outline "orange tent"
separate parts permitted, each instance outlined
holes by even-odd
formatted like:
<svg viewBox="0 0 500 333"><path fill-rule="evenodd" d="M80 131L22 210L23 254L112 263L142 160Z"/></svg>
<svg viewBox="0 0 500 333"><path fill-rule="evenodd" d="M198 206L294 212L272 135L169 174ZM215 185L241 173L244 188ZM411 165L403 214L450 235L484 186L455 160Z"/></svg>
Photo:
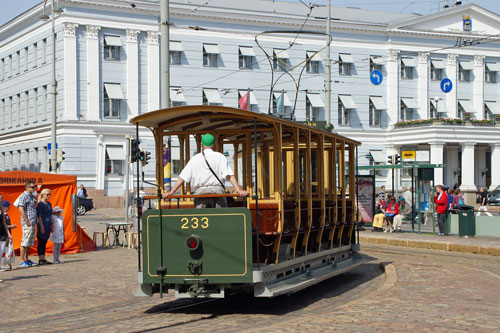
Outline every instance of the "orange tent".
<svg viewBox="0 0 500 333"><path fill-rule="evenodd" d="M17 253L20 246L22 235L21 223L19 210L13 204L20 194L25 190L24 186L27 181L33 181L37 187L37 193L46 188L51 189L51 196L49 200L53 207L58 206L64 210L63 214L65 241L60 253L77 253L81 251L91 251L96 249L95 243L92 240L78 225L76 233L73 230L73 221L72 194L76 195L77 177L70 175L63 175L23 171L10 171L6 172L0 172L0 192L3 196L3 199L9 201L11 205L8 214L12 223L18 226L12 230L14 241L14 247ZM52 254L53 242L47 242L47 252ZM36 253L36 242L35 246L31 248L30 253Z"/></svg>

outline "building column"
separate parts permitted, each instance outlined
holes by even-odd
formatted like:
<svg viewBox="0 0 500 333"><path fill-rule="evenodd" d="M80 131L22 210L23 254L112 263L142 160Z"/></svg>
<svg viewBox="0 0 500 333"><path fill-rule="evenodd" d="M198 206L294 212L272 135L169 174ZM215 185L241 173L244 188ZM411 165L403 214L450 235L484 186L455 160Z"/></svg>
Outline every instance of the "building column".
<svg viewBox="0 0 500 333"><path fill-rule="evenodd" d="M160 68L159 39L159 32L155 31L148 31L147 36L148 72L147 80L148 102L148 110L146 111L151 111L159 109L160 95Z"/></svg>
<svg viewBox="0 0 500 333"><path fill-rule="evenodd" d="M127 62L127 106L128 104L127 121L134 117L138 115L139 103L139 66L138 47L137 38L140 31L138 30L128 30L127 28L126 32L127 40L126 44Z"/></svg>
<svg viewBox="0 0 500 333"><path fill-rule="evenodd" d="M447 77L451 80L453 84L453 88L450 92L445 94L446 96L446 105L448 113L448 117L453 118L458 118L457 97L457 85L458 81L457 70L457 62L458 54L447 54L447 62L446 71Z"/></svg>
<svg viewBox="0 0 500 333"><path fill-rule="evenodd" d="M443 164L444 148L444 143L440 142L435 142L437 143L431 143L430 146L430 163L433 164ZM444 181L444 177L443 176L444 172L443 168L435 168L434 171L434 184L437 185L441 184L442 185Z"/></svg>
<svg viewBox="0 0 500 333"><path fill-rule="evenodd" d="M497 171L500 170L500 143L496 142L498 143L491 144L491 164L489 167L491 171L491 180L490 191L496 189L496 187L500 186L500 172Z"/></svg>
<svg viewBox="0 0 500 333"><path fill-rule="evenodd" d="M463 142L462 145L462 165L461 169L462 175L462 183L460 186L460 190L470 191L474 191L477 189L474 182L475 174L475 143L471 142Z"/></svg>
<svg viewBox="0 0 500 333"><path fill-rule="evenodd" d="M76 29L79 24L71 23L64 23L64 36L63 40L64 48L64 99L63 120L78 120L77 109L77 62L76 39Z"/></svg>
<svg viewBox="0 0 500 333"><path fill-rule="evenodd" d="M428 110L430 101L429 100L428 84L429 86L428 65L428 60L429 52L419 52L418 57L418 65L417 69L418 81L418 89L417 93L418 99L418 119L427 119L429 114Z"/></svg>
<svg viewBox="0 0 500 333"><path fill-rule="evenodd" d="M105 168L105 152L104 139L103 135L99 135L97 139L96 160L97 161L96 166L96 180L95 189L98 190L104 190Z"/></svg>
<svg viewBox="0 0 500 333"><path fill-rule="evenodd" d="M476 55L474 58L474 64L473 73L474 77L473 88L473 101L472 101L476 119L482 120L484 115L484 62L485 56Z"/></svg>
<svg viewBox="0 0 500 333"><path fill-rule="evenodd" d="M388 50L388 57L386 65L387 75L387 116L390 129L397 121L398 123L400 106L399 95L399 50Z"/></svg>
<svg viewBox="0 0 500 333"><path fill-rule="evenodd" d="M87 82L88 80L87 89L87 121L100 121L100 85L99 76L100 72L99 65L99 43L98 34L101 27L88 25L86 30L87 44Z"/></svg>

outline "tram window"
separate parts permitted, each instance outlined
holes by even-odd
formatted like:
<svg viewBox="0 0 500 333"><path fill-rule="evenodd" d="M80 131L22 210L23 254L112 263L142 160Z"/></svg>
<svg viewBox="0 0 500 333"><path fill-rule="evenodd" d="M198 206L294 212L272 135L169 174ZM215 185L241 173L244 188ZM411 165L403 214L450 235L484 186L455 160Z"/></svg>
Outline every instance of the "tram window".
<svg viewBox="0 0 500 333"><path fill-rule="evenodd" d="M172 174L178 175L179 174L181 170L180 165L180 160L172 160Z"/></svg>

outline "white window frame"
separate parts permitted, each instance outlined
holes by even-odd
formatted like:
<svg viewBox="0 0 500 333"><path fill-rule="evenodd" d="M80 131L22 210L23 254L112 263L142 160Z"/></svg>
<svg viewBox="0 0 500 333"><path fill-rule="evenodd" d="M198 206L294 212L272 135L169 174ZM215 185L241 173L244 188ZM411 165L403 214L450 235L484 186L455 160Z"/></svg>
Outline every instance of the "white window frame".
<svg viewBox="0 0 500 333"><path fill-rule="evenodd" d="M459 66L459 81L462 82L468 82L472 81L470 79L471 70L467 70L462 68L462 66Z"/></svg>
<svg viewBox="0 0 500 333"><path fill-rule="evenodd" d="M169 51L170 60L170 64L173 65L181 65L182 63L182 51Z"/></svg>
<svg viewBox="0 0 500 333"><path fill-rule="evenodd" d="M341 57L341 54L339 54L339 75L344 76L351 76L352 74L352 63L348 62L344 62Z"/></svg>
<svg viewBox="0 0 500 333"><path fill-rule="evenodd" d="M109 157L107 150L108 147L114 147L123 149L123 146L119 145L114 145L110 144L105 146L105 168L104 173L106 177L111 177L115 176L115 177L119 176L120 177L124 176L124 167L125 159L121 160L111 160ZM110 170L108 173L108 169Z"/></svg>
<svg viewBox="0 0 500 333"><path fill-rule="evenodd" d="M309 99L309 98L306 97L306 119L310 121L320 121L320 112L321 108L319 107L313 107Z"/></svg>
<svg viewBox="0 0 500 333"><path fill-rule="evenodd" d="M16 51L15 53L16 63L16 67L15 74L18 75L20 74L21 70L21 55L20 51Z"/></svg>
<svg viewBox="0 0 500 333"><path fill-rule="evenodd" d="M403 61L403 59L401 59L401 79L409 80L413 79L414 75L413 76L414 67L412 66L406 66Z"/></svg>
<svg viewBox="0 0 500 333"><path fill-rule="evenodd" d="M113 99L109 97L105 88L103 90L103 118L108 119L119 119L120 117L121 100L119 99Z"/></svg>
<svg viewBox="0 0 500 333"><path fill-rule="evenodd" d="M33 54L33 68L36 68L38 64L38 43L34 43L32 44Z"/></svg>
<svg viewBox="0 0 500 333"><path fill-rule="evenodd" d="M345 108L344 104L343 103L340 98L339 96L338 98L338 125L341 126L350 126L350 109Z"/></svg>
<svg viewBox="0 0 500 333"><path fill-rule="evenodd" d="M278 51L287 51L283 49L274 49L273 52L273 69L278 72L283 72L289 69L289 67L288 58L283 57L283 58L278 57L278 53L282 53L280 52L275 52Z"/></svg>
<svg viewBox="0 0 500 333"><path fill-rule="evenodd" d="M213 45L217 46L217 44L203 44L203 66L206 67L210 67L214 68L218 67L218 58L219 54L217 53L207 53L204 46L207 45Z"/></svg>
<svg viewBox="0 0 500 333"><path fill-rule="evenodd" d="M214 90L216 90L218 93L218 89L216 88L205 88L203 89L202 90L202 104L205 105L223 105L222 101L222 99L220 103L209 103L208 98L205 92L205 89Z"/></svg>
<svg viewBox="0 0 500 333"><path fill-rule="evenodd" d="M414 109L406 107L406 106L402 100L401 98L400 103L400 114L399 116L401 121L408 121L413 120L413 115Z"/></svg>
<svg viewBox="0 0 500 333"><path fill-rule="evenodd" d="M239 68L242 69L253 69L254 56L250 55L244 55L241 51L241 47L246 47L244 46L239 46L238 49L238 56Z"/></svg>
<svg viewBox="0 0 500 333"><path fill-rule="evenodd" d="M381 71L383 70L383 66L382 64L378 64L373 61L373 58L381 58L383 57L379 56L370 55L370 72L377 70Z"/></svg>
<svg viewBox="0 0 500 333"><path fill-rule="evenodd" d="M45 64L47 61L47 39L45 38L41 40L42 55L41 64Z"/></svg>
<svg viewBox="0 0 500 333"><path fill-rule="evenodd" d="M435 67L431 62L431 80L436 81L438 81L442 80L443 74L443 69Z"/></svg>
<svg viewBox="0 0 500 333"><path fill-rule="evenodd" d="M108 45L106 42L106 37L111 37L120 38L120 36L112 35L105 35L104 38L104 47L103 51L104 55L103 56L105 61L119 61L120 59L121 50L121 46L115 45Z"/></svg>
<svg viewBox="0 0 500 333"><path fill-rule="evenodd" d="M382 110L376 109L374 104L373 103L369 97L369 126L372 127L381 127L381 114Z"/></svg>
<svg viewBox="0 0 500 333"><path fill-rule="evenodd" d="M497 82L496 78L497 74L497 71L493 71L489 70L487 66L485 64L485 68L484 77L485 83L495 83Z"/></svg>
<svg viewBox="0 0 500 333"><path fill-rule="evenodd" d="M433 105L432 101L429 101L429 112L428 119L438 119L439 117L439 112L435 106Z"/></svg>

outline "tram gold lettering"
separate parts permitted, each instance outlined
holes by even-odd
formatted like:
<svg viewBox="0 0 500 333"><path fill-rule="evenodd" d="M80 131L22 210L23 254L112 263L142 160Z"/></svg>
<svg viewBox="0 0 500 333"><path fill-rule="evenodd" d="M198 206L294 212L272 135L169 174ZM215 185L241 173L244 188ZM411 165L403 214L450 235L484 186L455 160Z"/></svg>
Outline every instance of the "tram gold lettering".
<svg viewBox="0 0 500 333"><path fill-rule="evenodd" d="M185 217L181 219L181 223L182 221L183 223L181 227L183 229L189 229L188 225L189 221L188 218Z"/></svg>
<svg viewBox="0 0 500 333"><path fill-rule="evenodd" d="M199 222L198 218L194 217L191 220L192 223L191 228L196 229L199 227Z"/></svg>
<svg viewBox="0 0 500 333"><path fill-rule="evenodd" d="M209 221L207 217L204 217L201 219L202 223L201 227L205 229L209 227Z"/></svg>

